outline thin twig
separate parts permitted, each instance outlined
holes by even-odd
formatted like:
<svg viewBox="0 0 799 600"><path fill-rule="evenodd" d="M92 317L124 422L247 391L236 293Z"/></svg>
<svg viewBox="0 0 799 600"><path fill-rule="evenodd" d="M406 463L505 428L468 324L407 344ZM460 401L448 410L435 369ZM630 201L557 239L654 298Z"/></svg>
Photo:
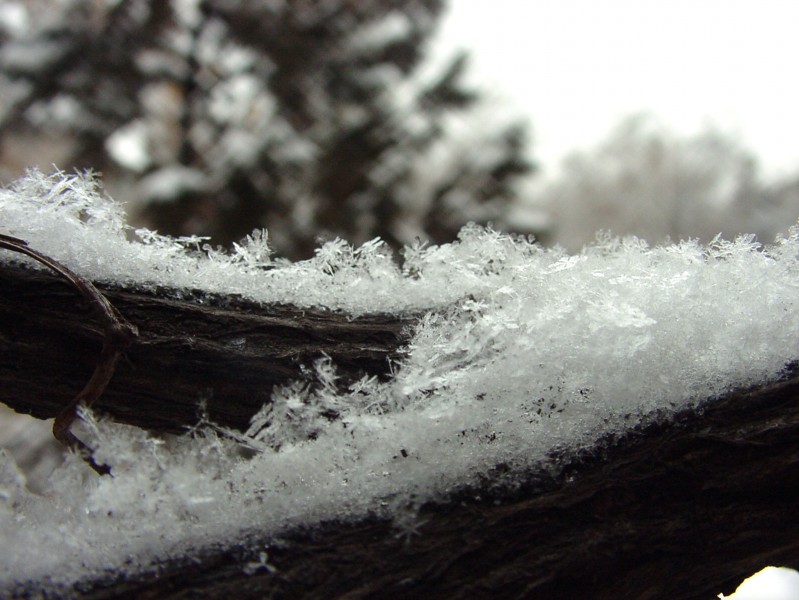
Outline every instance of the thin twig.
<svg viewBox="0 0 799 600"><path fill-rule="evenodd" d="M67 280L88 300L103 326L105 336L99 361L89 381L71 403L65 407L55 419L53 427L54 438L74 449L100 474L109 474L111 469L106 465L97 463L92 456L92 450L71 432L71 426L78 417L78 406L89 407L101 396L114 373L117 361L126 348L130 346L138 334L137 328L126 320L97 288L89 281L53 259L29 247L26 241L0 233L0 248L24 254L53 270Z"/></svg>

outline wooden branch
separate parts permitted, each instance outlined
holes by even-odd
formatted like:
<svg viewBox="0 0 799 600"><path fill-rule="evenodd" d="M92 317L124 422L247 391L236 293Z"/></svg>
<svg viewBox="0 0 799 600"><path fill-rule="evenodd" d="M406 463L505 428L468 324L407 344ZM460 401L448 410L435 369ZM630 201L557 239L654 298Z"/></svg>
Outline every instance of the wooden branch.
<svg viewBox="0 0 799 600"><path fill-rule="evenodd" d="M191 299L179 298L175 290L139 291L99 286L106 297L125 318L140 329L136 343L130 346L94 407L118 421L158 431L182 432L200 420L200 402L205 403L208 419L223 426L246 430L250 418L269 400L274 386L305 377L315 361L327 355L335 362L344 385L364 375L386 376L414 320L413 316L375 315L353 318L341 313L284 306L263 306L234 297L214 297L197 293ZM62 280L46 272L0 262L0 400L17 411L41 418L56 417L71 401L94 371L104 338L103 327L92 318L90 304L80 298Z"/></svg>
<svg viewBox="0 0 799 600"><path fill-rule="evenodd" d="M524 486L502 487L500 470L487 477L480 489L463 489L447 501L422 507L417 534L406 540L388 520L367 519L359 522L327 523L311 530L286 532L277 543L254 539L159 566L158 573L134 578L116 576L85 586L82 597L95 600L110 598L350 598L440 599L505 598L536 600L599 600L679 598L683 600L705 600L732 593L742 579L770 564L799 568L799 521L796 508L799 495L799 375L781 383L733 395L715 402L700 414L685 412L667 423L638 429L613 445L604 444L564 463L561 474L529 473ZM267 544L269 568L251 569Z"/></svg>
<svg viewBox="0 0 799 600"><path fill-rule="evenodd" d="M279 545L265 538L231 542L231 546L159 565L158 573L134 578L112 574L102 581L85 581L69 592L88 598L346 597L351 598L499 598L560 599L677 598L703 600L733 591L742 578L769 564L799 567L799 525L795 505L799 492L799 376L796 367L785 381L717 398L700 413L686 412L665 423L639 428L620 440L606 440L579 456L561 457L560 472L526 472L522 486L503 486L503 466L486 475L480 487L459 490L449 498L422 507L417 535L405 541L390 521L369 519L283 532ZM206 399L211 420L243 429L276 385L303 376L303 369L326 352L348 380L366 373L385 377L415 318L373 315L352 320L341 314L282 306L262 307L233 298L168 298L169 290L150 292L102 288L111 302L140 330L140 339L129 349L97 405L118 420L158 430L180 431L198 420L198 400ZM93 370L103 333L69 287L48 273L0 264L0 400L19 410L43 417L55 416ZM267 544L269 568L251 568ZM28 589L14 591L35 596L40 591L32 581Z"/></svg>
<svg viewBox="0 0 799 600"><path fill-rule="evenodd" d="M93 457L93 451L71 432L71 426L77 418L79 407L90 407L101 396L114 373L116 364L122 352L131 345L137 334L137 329L124 319L96 287L92 283L60 263L30 247L26 241L10 236L0 234L0 248L26 255L59 275L79 292L90 305L103 326L104 336L103 345L99 359L89 380L84 387L60 412L54 420L53 433L56 439L79 452L98 474L110 474L109 466L98 464Z"/></svg>

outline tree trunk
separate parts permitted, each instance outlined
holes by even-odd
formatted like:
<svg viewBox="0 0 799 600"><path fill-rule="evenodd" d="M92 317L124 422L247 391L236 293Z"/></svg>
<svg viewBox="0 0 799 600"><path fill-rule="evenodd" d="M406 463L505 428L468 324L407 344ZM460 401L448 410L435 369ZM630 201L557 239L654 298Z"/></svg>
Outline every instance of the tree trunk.
<svg viewBox="0 0 799 600"><path fill-rule="evenodd" d="M742 579L769 564L799 567L799 375L796 368L784 381L734 393L660 424L639 427L620 440L604 440L581 455L561 458L560 473L530 472L521 487L503 487L501 465L479 487L460 490L445 502L427 504L421 511L417 535L403 539L391 522L372 518L357 522L324 524L311 530L286 532L268 551L268 568L251 567L268 540L253 539L188 560L161 564L157 574L82 583L79 595L88 598L408 598L655 599L672 598L707 600L722 592L729 594ZM140 339L129 349L129 365L122 363L98 405L117 419L156 429L177 430L196 421L198 397L206 397L212 419L240 428L265 400L272 386L303 375L300 367L327 352L349 378L364 373L385 374L390 357L396 356L412 317L372 316L349 320L343 315L284 307L260 307L229 298L205 298L202 303L167 299L156 293L107 290L107 295L124 316L140 327ZM44 273L5 266L0 269L0 387L4 403L39 416L51 416L76 392L91 371L102 336L70 288Z"/></svg>

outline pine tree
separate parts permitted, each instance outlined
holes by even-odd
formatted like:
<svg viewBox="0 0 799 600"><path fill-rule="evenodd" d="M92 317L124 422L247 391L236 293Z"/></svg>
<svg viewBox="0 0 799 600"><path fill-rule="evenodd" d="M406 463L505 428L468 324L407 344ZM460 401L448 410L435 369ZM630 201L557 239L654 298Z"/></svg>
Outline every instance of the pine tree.
<svg viewBox="0 0 799 600"><path fill-rule="evenodd" d="M530 172L524 126L510 123L485 133L474 116L481 105L477 94L462 83L468 60L460 55L433 74L424 56L444 7L443 0L307 0L247 2L232 0L100 0L92 3L64 0L58 3L12 2L18 23L5 29L0 64L6 96L0 117L0 134L4 139L30 132L62 131L71 141L71 166L103 171L114 196L127 200L146 222L163 233L211 235L213 243L227 245L259 227L268 228L271 244L280 254L293 258L309 256L320 237L339 236L357 244L378 235L396 248L420 238L438 243L452 240L465 222L493 222L500 228L522 178Z"/></svg>

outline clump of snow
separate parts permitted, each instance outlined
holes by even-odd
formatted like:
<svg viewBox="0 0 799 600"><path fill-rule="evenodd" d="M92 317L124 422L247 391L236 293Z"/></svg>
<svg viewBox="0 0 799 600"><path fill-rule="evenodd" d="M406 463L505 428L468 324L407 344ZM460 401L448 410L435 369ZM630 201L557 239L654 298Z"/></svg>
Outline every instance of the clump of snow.
<svg viewBox="0 0 799 600"><path fill-rule="evenodd" d="M603 236L576 256L479 227L467 227L453 245L407 247L401 268L378 240L355 249L339 239L323 245L311 260L291 264L271 257L266 232L255 232L227 254L209 247L202 238L176 239L126 227L122 208L104 195L91 177L31 174L0 193L1 232L16 236L90 279L143 288L159 286L237 294L256 301L323 307L356 315L371 312L424 314L391 381L361 380L342 393L336 383L336 365L325 359L316 363L316 385L289 384L277 390L246 432L226 432L207 424L182 437L161 437L86 415L84 436L114 476L99 478L75 456L51 476L51 490L31 494L9 456L0 454L0 580L11 586L30 580L58 587L116 570L132 572L150 568L155 561L251 535L272 536L296 525L375 514L394 517L401 528L413 534L413 508L471 483L500 463L513 474L551 466L553 453L586 448L600 437L701 402L735 388L778 378L786 364L799 356L799 228L767 249L748 237L703 246L691 241L651 248L638 239ZM241 444L256 450L254 457L242 458ZM0 261L23 260L3 251Z"/></svg>
<svg viewBox="0 0 799 600"><path fill-rule="evenodd" d="M768 566L745 580L741 584L730 597L719 593L718 598L725 600L796 600L799 596L799 572L789 568Z"/></svg>
<svg viewBox="0 0 799 600"><path fill-rule="evenodd" d="M67 50L67 44L60 40L54 39L43 42L35 42L25 41L4 44L0 53L0 62L4 69L20 73L35 73L54 64Z"/></svg>
<svg viewBox="0 0 799 600"><path fill-rule="evenodd" d="M400 42L410 36L413 32L413 25L409 16L402 11L397 10L389 13L386 17L359 30L353 37L351 42L353 46L364 51L378 51L390 44Z"/></svg>
<svg viewBox="0 0 799 600"><path fill-rule="evenodd" d="M150 202L167 202L172 201L184 194L203 189L207 184L207 177L199 170L180 165L171 165L159 169L143 177L139 184L139 190L143 198Z"/></svg>
<svg viewBox="0 0 799 600"><path fill-rule="evenodd" d="M147 146L147 123L143 120L136 120L116 130L106 141L106 148L112 158L122 166L138 173L144 172L151 163L151 158Z"/></svg>

